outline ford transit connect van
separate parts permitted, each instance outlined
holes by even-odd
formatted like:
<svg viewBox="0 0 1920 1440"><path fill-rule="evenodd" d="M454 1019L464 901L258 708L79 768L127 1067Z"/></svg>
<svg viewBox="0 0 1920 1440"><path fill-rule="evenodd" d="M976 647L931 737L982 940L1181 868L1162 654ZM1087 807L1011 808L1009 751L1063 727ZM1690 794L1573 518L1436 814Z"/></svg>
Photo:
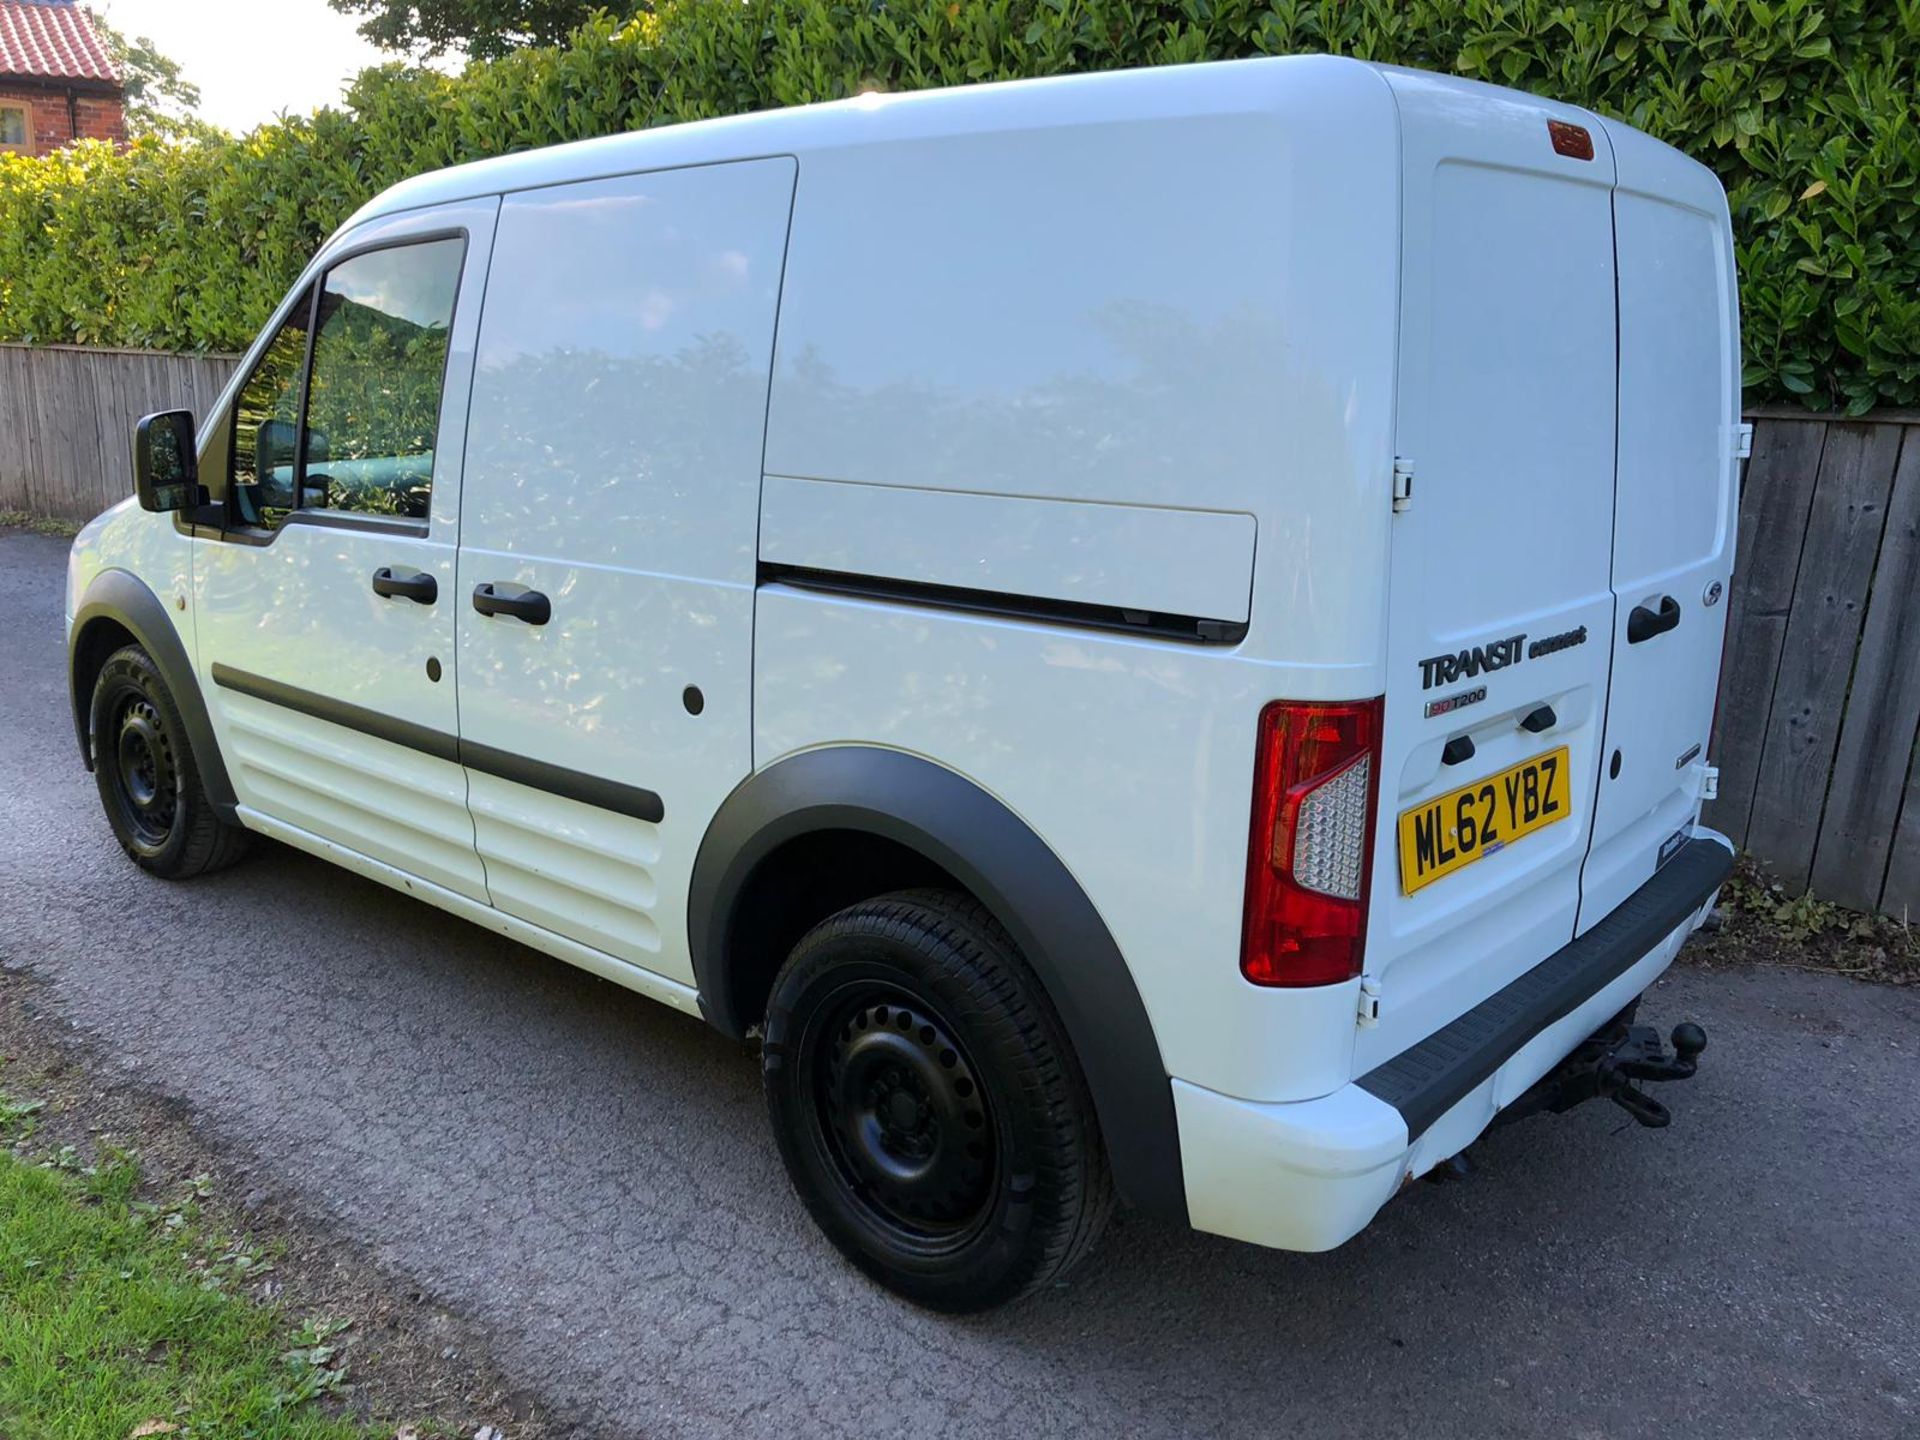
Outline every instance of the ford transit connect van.
<svg viewBox="0 0 1920 1440"><path fill-rule="evenodd" d="M1712 903L1731 849L1701 824L1742 442L1733 250L1724 195L1709 171L1614 120L1520 94L1337 58L1286 58L858 99L523 153L408 180L370 202L331 238L285 298L211 414L142 421L132 499L94 521L73 546L67 603L75 727L116 835L137 864L171 878L226 865L255 833L310 851L759 1043L772 1126L801 1199L854 1264L927 1306L979 1309L1059 1278L1092 1244L1115 1197L1143 1213L1268 1246L1322 1250L1354 1236L1404 1183L1458 1154L1497 1119L1611 1095L1650 1124L1667 1114L1635 1081L1690 1075L1705 1035L1682 1026L1670 1051L1632 1011Z"/></svg>

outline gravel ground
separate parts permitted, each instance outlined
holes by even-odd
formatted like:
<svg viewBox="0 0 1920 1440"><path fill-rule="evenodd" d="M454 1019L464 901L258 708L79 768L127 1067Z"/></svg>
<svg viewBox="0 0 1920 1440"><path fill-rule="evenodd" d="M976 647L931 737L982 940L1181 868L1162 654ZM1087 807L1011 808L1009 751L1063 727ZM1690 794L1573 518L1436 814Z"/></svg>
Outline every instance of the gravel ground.
<svg viewBox="0 0 1920 1440"><path fill-rule="evenodd" d="M0 530L0 734L0 964L35 976L36 1000L87 1033L123 1083L176 1104L279 1203L484 1335L507 1382L539 1401L556 1433L601 1436L1058 1433L1511 1436L1912 1436L1920 1425L1920 1257L1911 1222L1920 1209L1920 992L1780 969L1680 968L1648 997L1645 1019L1698 1019L1713 1037L1698 1079L1663 1091L1676 1123L1651 1133L1602 1105L1504 1128L1475 1148L1476 1173L1461 1183L1414 1186L1356 1241L1326 1256L1292 1256L1124 1219L1072 1284L992 1316L956 1322L911 1310L865 1284L817 1237L783 1181L747 1056L697 1023L312 859L271 845L230 873L182 887L150 880L125 861L110 839L66 720L59 602L62 542Z"/></svg>

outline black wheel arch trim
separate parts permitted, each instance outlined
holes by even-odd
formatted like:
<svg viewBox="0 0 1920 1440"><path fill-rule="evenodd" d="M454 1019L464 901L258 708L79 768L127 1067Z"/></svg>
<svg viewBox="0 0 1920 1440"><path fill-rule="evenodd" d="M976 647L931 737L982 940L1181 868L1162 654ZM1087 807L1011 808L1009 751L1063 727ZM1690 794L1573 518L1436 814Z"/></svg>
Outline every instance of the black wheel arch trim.
<svg viewBox="0 0 1920 1440"><path fill-rule="evenodd" d="M855 831L901 844L955 877L997 918L1021 948L1060 1016L1091 1093L1118 1192L1138 1211L1186 1225L1188 1217L1172 1089L1149 1018L1117 944L1085 892L1053 851L1009 808L959 773L905 752L858 744L802 751L750 776L723 802L702 839L689 886L689 946L703 1014L722 1032L739 1039L761 1017L742 1015L732 990L727 948L736 905L760 865L782 845L820 831Z"/></svg>
<svg viewBox="0 0 1920 1440"><path fill-rule="evenodd" d="M94 763L91 742L92 684L82 686L79 668L85 638L95 621L111 621L130 634L153 660L169 690L185 724L194 762L208 800L223 820L235 822L236 799L190 659L165 606L148 585L128 571L110 567L90 580L69 629L68 675L72 714L83 762L90 771Z"/></svg>

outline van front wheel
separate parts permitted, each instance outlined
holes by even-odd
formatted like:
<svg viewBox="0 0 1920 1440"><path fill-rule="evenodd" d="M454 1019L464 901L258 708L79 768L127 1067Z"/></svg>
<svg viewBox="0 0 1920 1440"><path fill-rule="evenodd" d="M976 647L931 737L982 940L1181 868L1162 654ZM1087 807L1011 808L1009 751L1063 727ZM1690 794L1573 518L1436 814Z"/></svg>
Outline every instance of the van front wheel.
<svg viewBox="0 0 1920 1440"><path fill-rule="evenodd" d="M1056 1015L1009 936L979 904L952 892L916 889L860 903L829 917L800 940L775 981L765 1028L762 1071L773 1127L791 1179L818 1224L849 1259L881 1284L924 1306L948 1312L978 1311L1006 1302L1063 1276L1092 1246L1112 1205L1110 1183L1089 1096Z"/></svg>
<svg viewBox="0 0 1920 1440"><path fill-rule="evenodd" d="M156 665L144 649L131 644L113 653L100 669L91 698L90 721L95 776L103 807L117 839L130 857L145 870L168 879L183 879L227 866L244 854L248 832L221 819L205 793L180 711Z"/></svg>

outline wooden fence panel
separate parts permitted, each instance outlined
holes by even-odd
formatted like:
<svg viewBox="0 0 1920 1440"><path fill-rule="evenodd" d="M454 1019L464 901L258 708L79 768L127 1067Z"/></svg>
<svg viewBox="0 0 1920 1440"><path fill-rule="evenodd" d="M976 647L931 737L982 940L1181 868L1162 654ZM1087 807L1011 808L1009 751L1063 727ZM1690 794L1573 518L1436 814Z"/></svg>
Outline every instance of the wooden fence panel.
<svg viewBox="0 0 1920 1440"><path fill-rule="evenodd" d="M157 410L187 407L204 416L235 366L235 357L179 355L73 347L0 345L0 508L84 522L131 492L131 429L138 416Z"/></svg>
<svg viewBox="0 0 1920 1440"><path fill-rule="evenodd" d="M1757 418L1753 456L1745 473L1718 722L1710 753L1721 772L1719 796L1705 816L1788 882L1853 906L1920 914L1920 493L1920 414L1876 415L1870 424L1778 411ZM129 493L131 424L142 413L181 406L206 417L237 362L235 357L0 345L0 509L84 521Z"/></svg>
<svg viewBox="0 0 1920 1440"><path fill-rule="evenodd" d="M1920 918L1920 745L1916 745L1908 769L1884 887L1876 908L1904 921ZM1884 784L1895 785L1895 776L1884 776Z"/></svg>
<svg viewBox="0 0 1920 1440"><path fill-rule="evenodd" d="M1920 717L1920 426L1906 430L1894 478L1859 650L1856 657L1813 864L1811 887L1819 895L1857 909L1874 909L1880 904Z"/></svg>
<svg viewBox="0 0 1920 1440"><path fill-rule="evenodd" d="M1719 798L1706 807L1705 820L1744 846L1759 772L1759 762L1782 651L1806 527L1827 430L1825 421L1774 421L1758 427L1743 487L1717 728L1709 751L1720 769Z"/></svg>
<svg viewBox="0 0 1920 1440"><path fill-rule="evenodd" d="M1836 423L1829 427L1808 518L1778 674L1759 760L1759 775L1746 842L1793 891L1804 889L1809 877L1879 542L1901 439L1900 426Z"/></svg>

